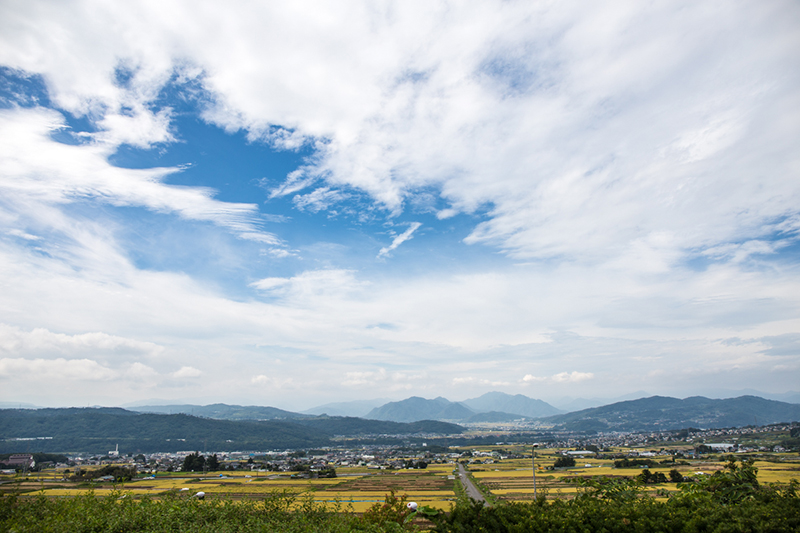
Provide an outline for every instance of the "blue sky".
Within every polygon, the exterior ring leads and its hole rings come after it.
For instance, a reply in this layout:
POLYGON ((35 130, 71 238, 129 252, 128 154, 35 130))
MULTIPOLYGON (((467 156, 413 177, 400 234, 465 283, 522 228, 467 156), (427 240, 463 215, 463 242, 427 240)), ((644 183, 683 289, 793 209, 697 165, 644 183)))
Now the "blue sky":
POLYGON ((613 398, 632 393, 723 396, 752 388, 774 396, 795 390, 800 371, 800 288, 797 251, 800 226, 800 78, 798 63, 800 9, 794 2, 672 3, 489 2, 459 6, 436 2, 355 2, 227 7, 211 1, 121 4, 88 1, 3 3, 0 19, 0 400, 48 405, 122 404, 142 400, 245 403, 300 409, 327 402, 416 395, 460 400, 497 390, 558 402, 577 397, 613 398))

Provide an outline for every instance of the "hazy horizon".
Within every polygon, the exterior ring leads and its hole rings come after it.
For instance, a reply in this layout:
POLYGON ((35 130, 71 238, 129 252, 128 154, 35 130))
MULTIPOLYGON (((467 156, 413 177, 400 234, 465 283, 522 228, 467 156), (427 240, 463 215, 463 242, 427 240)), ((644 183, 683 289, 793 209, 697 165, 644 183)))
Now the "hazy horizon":
MULTIPOLYGON (((205 406, 216 404, 267 407, 272 407, 298 413, 302 413, 329 405, 346 404, 369 402, 379 406, 392 402, 403 401, 411 396, 392 398, 373 398, 357 400, 341 400, 320 404, 308 405, 296 403, 268 404, 251 402, 221 401, 210 401, 197 398, 191 398, 172 400, 153 398, 107 405, 100 404, 88 405, 61 404, 57 405, 37 405, 28 403, 7 401, 0 401, 0 408, 14 408, 21 403, 23 408, 118 407, 131 410, 141 407, 150 406, 190 405, 205 406)), ((559 409, 563 410, 571 404, 583 404, 587 405, 568 410, 579 410, 593 406, 597 406, 661 395, 653 395, 643 391, 617 396, 595 397, 588 398, 574 397, 565 397, 552 399, 532 398, 537 400, 541 400, 559 409)), ((800 403, 800 392, 794 391, 788 391, 781 393, 768 393, 751 389, 736 391, 718 391, 713 394, 699 394, 676 397, 681 400, 693 396, 702 396, 711 399, 727 399, 750 395, 790 403, 800 403)), ((446 398, 447 400, 458 403, 479 397, 475 396, 458 399, 446 398)), ((429 400, 436 398, 434 396, 426 397, 422 397, 429 400)))
POLYGON ((426 397, 471 398, 493 390, 543 399, 620 397, 634 392, 680 397, 749 389, 788 394, 800 380, 800 73, 800 3, 785 1, 711 5, 693 2, 488 2, 460 5, 441 2, 307 2, 225 5, 218 2, 177 0, 168 4, 33 0, 0 4, 0 400, 49 405, 114 405, 154 398, 306 408, 347 399, 426 397))

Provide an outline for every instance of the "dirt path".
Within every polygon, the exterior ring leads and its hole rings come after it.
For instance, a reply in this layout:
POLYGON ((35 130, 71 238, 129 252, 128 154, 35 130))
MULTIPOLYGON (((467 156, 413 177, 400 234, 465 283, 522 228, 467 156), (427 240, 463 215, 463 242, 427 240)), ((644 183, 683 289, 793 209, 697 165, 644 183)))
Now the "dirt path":
POLYGON ((473 499, 477 501, 481 501, 488 505, 488 503, 484 497, 474 484, 467 474, 465 467, 460 463, 458 464, 460 480, 468 496, 473 499))

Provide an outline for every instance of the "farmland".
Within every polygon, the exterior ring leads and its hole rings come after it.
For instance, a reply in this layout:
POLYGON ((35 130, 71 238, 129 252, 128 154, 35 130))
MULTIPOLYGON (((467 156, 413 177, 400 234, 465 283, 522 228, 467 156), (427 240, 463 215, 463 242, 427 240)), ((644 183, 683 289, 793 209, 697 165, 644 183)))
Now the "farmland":
MULTIPOLYGON (((449 455, 465 455, 465 457, 430 464, 424 469, 372 469, 361 466, 337 466, 335 478, 306 479, 292 473, 278 473, 255 470, 226 471, 221 473, 163 472, 152 475, 140 475, 128 482, 114 483, 107 481, 91 482, 70 480, 63 469, 51 469, 22 476, 9 474, 3 477, 2 491, 50 497, 72 497, 92 492, 100 496, 120 490, 134 497, 148 496, 159 497, 171 493, 194 494, 201 491, 209 498, 262 500, 274 494, 283 494, 298 498, 309 498, 318 504, 337 505, 355 512, 362 512, 392 492, 431 507, 446 510, 456 501, 460 490, 454 471, 456 460, 468 467, 470 475, 491 502, 533 501, 534 487, 530 455, 524 457, 525 447, 486 446, 466 449, 453 448, 449 455)), ((602 477, 634 480, 646 469, 653 475, 660 473, 667 479, 675 470, 686 480, 702 478, 723 470, 730 455, 723 454, 690 460, 676 459, 674 455, 662 455, 639 461, 646 463, 627 467, 615 467, 615 457, 632 450, 620 448, 612 453, 577 456, 575 467, 561 468, 555 467, 564 450, 547 448, 536 451, 536 493, 549 500, 572 499, 580 489, 575 480, 602 477)), ((800 477, 800 461, 796 453, 764 454, 754 460, 759 482, 785 485, 800 477)), ((643 487, 645 491, 661 497, 678 490, 675 482, 651 483, 643 487)))
MULTIPOLYGON (((667 479, 671 470, 676 470, 687 480, 708 476, 724 469, 728 456, 724 454, 711 458, 673 462, 662 458, 653 458, 652 464, 619 468, 614 466, 614 459, 590 457, 579 458, 573 468, 552 468, 555 461, 560 455, 557 449, 544 449, 537 453, 537 466, 536 483, 537 493, 549 499, 568 499, 574 497, 579 488, 574 480, 601 477, 627 479, 636 479, 646 467, 652 473, 662 473, 667 479)), ((495 462, 489 465, 474 465, 470 468, 472 477, 483 488, 485 493, 497 501, 529 501, 533 499, 533 478, 531 458, 495 462)), ((800 458, 795 454, 776 454, 765 460, 755 460, 754 465, 758 470, 759 483, 775 483, 788 486, 792 479, 800 480, 800 458)), ((677 492, 677 482, 647 484, 645 490, 652 493, 677 492)))
POLYGON ((339 468, 339 477, 331 479, 294 479, 289 475, 259 475, 242 472, 208 475, 180 473, 161 474, 152 479, 144 478, 125 483, 77 483, 63 480, 63 474, 54 471, 38 473, 35 478, 20 482, 7 477, 7 483, 2 486, 5 493, 12 491, 49 497, 65 497, 81 495, 91 492, 99 496, 121 491, 135 497, 147 495, 157 497, 173 492, 185 492, 191 494, 204 491, 207 498, 223 497, 235 500, 247 499, 260 500, 275 494, 287 494, 298 498, 311 497, 315 503, 334 505, 338 502, 345 508, 357 512, 362 512, 375 503, 384 501, 385 495, 393 491, 421 504, 445 510, 456 500, 455 483, 451 465, 433 465, 425 470, 403 470, 392 472, 369 472, 362 468, 339 468))
POLYGON ((684 532, 692 530, 717 531, 720 524, 736 520, 742 532, 767 524, 772 532, 795 531, 800 522, 796 479, 800 477, 800 459, 796 453, 760 453, 748 458, 743 454, 710 454, 688 458, 677 449, 609 448, 600 453, 559 448, 541 448, 536 455, 536 494, 535 498, 529 445, 492 445, 403 454, 399 449, 390 450, 393 463, 412 466, 387 468, 343 463, 373 455, 351 450, 328 454, 331 462, 324 463, 318 455, 305 457, 309 462, 331 470, 335 464, 335 477, 317 477, 327 470, 307 471, 302 463, 292 463, 300 472, 266 471, 263 467, 281 462, 221 462, 221 472, 148 472, 119 483, 91 475, 119 468, 131 471, 129 459, 121 459, 118 465, 84 465, 79 476, 62 468, 48 468, 25 475, 9 474, 0 479, 0 525, 15 531, 220 531, 223 524, 229 531, 366 531, 379 532, 430 529, 440 532, 496 530, 500 522, 521 530, 573 530, 577 524, 587 531, 602 530, 610 522, 647 524, 646 531, 684 532), (488 500, 488 508, 465 498, 455 469, 460 464, 469 468, 469 474, 488 500), (404 504, 414 500, 426 513, 412 516, 404 504), (733 493, 717 490, 728 482, 746 491, 733 493), (659 475, 695 482, 657 481, 659 475), (640 480, 645 473, 658 482, 643 484, 640 480), (557 466, 574 457, 576 466, 557 466), (741 485, 736 473, 745 474, 741 485))

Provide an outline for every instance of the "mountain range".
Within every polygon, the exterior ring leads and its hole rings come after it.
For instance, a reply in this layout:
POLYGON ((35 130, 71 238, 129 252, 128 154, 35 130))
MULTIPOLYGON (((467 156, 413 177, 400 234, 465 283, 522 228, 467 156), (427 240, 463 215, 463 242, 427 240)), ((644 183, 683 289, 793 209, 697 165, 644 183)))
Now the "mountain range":
POLYGON ((362 418, 374 408, 383 405, 391 400, 384 398, 379 399, 365 400, 360 400, 345 402, 338 402, 330 403, 308 409, 302 412, 302 414, 335 416, 362 417, 362 418))
POLYGON ((129 450, 148 451, 198 450, 207 447, 220 451, 250 449, 280 449, 325 446, 338 436, 359 439, 366 435, 391 435, 382 440, 398 440, 396 436, 428 434, 453 435, 465 431, 458 423, 533 421, 553 429, 587 434, 597 432, 678 430, 692 427, 704 429, 800 421, 800 404, 776 401, 748 395, 726 399, 695 397, 681 399, 658 396, 628 400, 563 414, 545 402, 522 396, 494 392, 461 402, 452 402, 442 397, 431 399, 413 397, 397 402, 389 402, 371 409, 365 418, 303 414, 270 407, 215 404, 205 406, 187 405, 143 406, 127 410, 122 408, 0 409, 0 451, 19 452, 29 448, 44 452, 90 451, 96 453, 111 449, 118 442, 129 450))
POLYGON ((478 413, 501 412, 525 416, 525 417, 536 418, 563 413, 564 411, 556 408, 548 403, 538 399, 533 399, 521 394, 511 395, 499 392, 489 392, 477 398, 466 400, 460 403, 478 413))
POLYGON ((308 417, 322 416, 341 417, 358 417, 367 419, 405 423, 426 420, 436 420, 457 423, 486 422, 502 422, 528 418, 539 418, 564 412, 543 401, 530 398, 521 394, 511 395, 500 392, 489 392, 479 397, 459 402, 452 402, 442 397, 430 400, 418 397, 413 397, 400 401, 372 400, 332 403, 316 407, 301 413, 292 412, 272 407, 258 406, 244 406, 223 404, 199 405, 186 404, 154 405, 141 405, 127 408, 131 411, 160 414, 184 414, 222 420, 296 420, 308 417))
POLYGON ((442 397, 429 400, 419 397, 413 397, 400 401, 387 403, 370 411, 364 418, 405 422, 427 419, 466 423, 481 422, 501 422, 524 418, 538 418, 562 412, 544 401, 530 398, 519 394, 514 396, 500 392, 490 392, 479 397, 461 402, 452 402, 442 397))
POLYGON ((320 447, 333 445, 336 436, 360 438, 370 435, 396 441, 398 436, 439 434, 450 435, 462 433, 465 429, 458 425, 437 421, 421 421, 410 424, 345 417, 314 417, 304 416, 291 420, 223 420, 179 414, 140 413, 119 408, 48 408, 44 409, 0 409, 0 453, 12 453, 25 451, 105 454, 119 444, 121 450, 138 453, 190 451, 208 449, 218 451, 259 450, 320 447))
POLYGON ((749 396, 725 399, 711 399, 703 397, 692 397, 684 399, 656 396, 621 402, 545 418, 541 420, 566 430, 582 432, 597 431, 637 431, 682 429, 692 427, 705 429, 709 428, 740 427, 750 425, 765 425, 783 422, 800 421, 800 405, 749 396))
POLYGON ((186 414, 206 418, 230 420, 285 420, 302 418, 309 415, 300 414, 272 407, 262 406, 244 406, 221 404, 214 404, 203 406, 184 404, 182 405, 154 405, 134 407, 129 408, 130 411, 158 414, 186 414))

